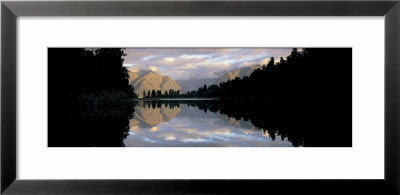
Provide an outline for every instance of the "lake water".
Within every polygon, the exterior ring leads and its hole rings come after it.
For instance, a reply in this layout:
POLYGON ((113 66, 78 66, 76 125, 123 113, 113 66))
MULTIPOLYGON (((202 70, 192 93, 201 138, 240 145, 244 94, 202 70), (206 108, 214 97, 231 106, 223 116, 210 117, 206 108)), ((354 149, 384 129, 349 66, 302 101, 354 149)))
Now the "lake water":
POLYGON ((49 115, 48 146, 53 147, 294 147, 351 147, 352 143, 351 115, 344 111, 337 115, 330 114, 330 110, 324 106, 313 107, 309 105, 290 101, 265 99, 251 101, 227 100, 223 101, 198 99, 155 99, 143 101, 137 100, 122 105, 96 105, 76 106, 70 105, 62 107, 49 106, 49 115))
MULTIPOLYGON (((198 107, 198 101, 180 102, 185 100, 181 99, 174 101, 152 102, 139 102, 135 107, 135 111, 133 117, 129 122, 130 129, 129 134, 124 141, 126 147, 134 146, 147 147, 159 147, 163 146, 170 147, 180 146, 185 147, 213 147, 218 146, 259 147, 291 147, 292 143, 276 134, 273 139, 268 132, 254 126, 249 120, 237 119, 228 116, 217 111, 213 111, 209 109, 202 109, 198 107)), ((208 100, 199 100, 203 102, 208 100)))

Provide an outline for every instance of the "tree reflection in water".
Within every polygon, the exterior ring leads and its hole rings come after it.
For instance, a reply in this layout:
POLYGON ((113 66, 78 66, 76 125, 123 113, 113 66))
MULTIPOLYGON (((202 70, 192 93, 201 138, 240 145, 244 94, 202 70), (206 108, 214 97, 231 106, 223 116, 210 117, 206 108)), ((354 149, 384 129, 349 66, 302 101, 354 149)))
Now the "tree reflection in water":
POLYGON ((129 134, 129 118, 131 118, 134 111, 134 105, 117 105, 107 106, 103 105, 99 106, 90 105, 83 108, 81 107, 76 107, 66 106, 62 108, 50 107, 49 112, 49 129, 53 129, 49 131, 48 147, 125 147, 123 141, 129 134))
MULTIPOLYGON (((288 140, 293 146, 318 147, 350 147, 352 134, 351 129, 351 115, 335 116, 338 112, 327 107, 313 107, 305 102, 302 104, 291 104, 287 102, 274 100, 271 99, 267 101, 259 101, 255 100, 251 101, 235 101, 231 100, 227 101, 207 100, 193 101, 195 100, 151 101, 139 102, 135 108, 136 112, 130 123, 131 129, 138 128, 153 128, 149 130, 154 132, 158 124, 169 121, 176 116, 186 106, 198 109, 205 113, 214 113, 228 124, 235 124, 242 127, 246 126, 254 131, 262 131, 274 141, 277 139, 284 140, 288 140)), ((188 112, 180 116, 190 116, 188 112)), ((189 117, 195 118, 199 116, 193 115, 189 117)), ((196 146, 188 144, 182 146, 196 146)), ((161 146, 154 143, 155 146, 161 146)))
MULTIPOLYGON (((351 128, 351 117, 333 116, 336 112, 329 114, 319 114, 319 109, 310 107, 306 104, 292 105, 278 101, 271 100, 267 101, 242 101, 194 100, 175 100, 171 101, 137 101, 128 106, 89 106, 83 109, 67 107, 61 108, 50 108, 49 113, 49 128, 54 129, 49 134, 49 146, 62 147, 123 147, 127 137, 134 137, 135 128, 148 128, 151 133, 156 133, 159 124, 167 124, 176 118, 183 117, 195 118, 197 115, 190 115, 188 108, 199 110, 209 116, 219 117, 219 121, 223 122, 226 127, 234 125, 254 131, 261 131, 274 142, 289 141, 292 146, 319 147, 350 147, 352 135, 351 128)), ((177 144, 172 146, 205 146, 192 143, 181 142, 181 145, 177 144)), ((229 146, 266 146, 264 145, 241 145, 229 144, 229 146)), ((174 140, 176 136, 168 135, 165 140, 174 140)), ((225 140, 222 136, 213 140, 225 140)), ((171 146, 159 144, 154 146, 171 146)), ((202 129, 205 133, 209 129, 202 129)), ((139 142, 134 146, 140 146, 139 142)), ((152 146, 151 144, 141 146, 152 146)), ((200 137, 197 141, 201 142, 200 137)))

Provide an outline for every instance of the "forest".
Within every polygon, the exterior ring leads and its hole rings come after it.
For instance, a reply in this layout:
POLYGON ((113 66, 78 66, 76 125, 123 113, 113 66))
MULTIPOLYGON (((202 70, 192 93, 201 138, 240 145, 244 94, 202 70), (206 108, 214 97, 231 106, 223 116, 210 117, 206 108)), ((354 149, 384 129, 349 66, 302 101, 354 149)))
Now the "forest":
POLYGON ((81 48, 48 48, 48 55, 49 77, 49 91, 49 97, 50 103, 54 103, 59 104, 63 103, 80 104, 117 104, 126 102, 126 98, 133 98, 137 97, 128 81, 128 70, 123 66, 124 56, 125 56, 124 49, 116 48, 87 49, 81 48))

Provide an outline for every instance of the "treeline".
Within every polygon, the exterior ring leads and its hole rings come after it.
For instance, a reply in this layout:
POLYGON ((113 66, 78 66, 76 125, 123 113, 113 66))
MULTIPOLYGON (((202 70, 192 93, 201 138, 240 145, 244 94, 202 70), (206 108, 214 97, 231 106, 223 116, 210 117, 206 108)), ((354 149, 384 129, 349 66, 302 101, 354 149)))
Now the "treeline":
POLYGON ((148 90, 147 92, 145 91, 143 91, 143 98, 157 98, 174 97, 181 97, 180 90, 176 90, 172 89, 166 90, 163 92, 161 90, 157 90, 157 91, 153 89, 152 91, 148 90))
POLYGON ((67 102, 78 103, 111 104, 122 101, 127 98, 134 97, 138 97, 134 94, 132 86, 128 82, 128 70, 123 66, 124 56, 125 56, 124 49, 117 48, 84 49, 82 48, 48 48, 49 92, 49 102, 58 102, 62 101, 67 102))
POLYGON ((352 54, 351 48, 305 48, 300 51, 294 48, 289 56, 285 59, 281 57, 279 63, 272 57, 268 64, 262 65, 261 68, 257 69, 248 77, 240 78, 238 77, 233 80, 228 81, 219 85, 204 86, 181 95, 187 97, 221 97, 223 98, 236 97, 244 99, 249 98, 256 98, 275 97, 284 98, 288 97, 305 99, 310 98, 314 99, 318 97, 330 95, 336 96, 344 94, 348 95, 351 94, 351 76, 352 54))

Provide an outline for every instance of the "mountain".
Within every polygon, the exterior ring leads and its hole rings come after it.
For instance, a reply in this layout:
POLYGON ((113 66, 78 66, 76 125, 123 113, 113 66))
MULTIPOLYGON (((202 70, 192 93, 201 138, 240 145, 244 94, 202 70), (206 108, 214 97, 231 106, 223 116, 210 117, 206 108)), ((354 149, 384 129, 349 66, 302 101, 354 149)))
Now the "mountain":
POLYGON ((196 90, 199 88, 204 86, 205 83, 208 87, 209 86, 213 84, 214 84, 217 79, 218 78, 206 78, 202 79, 196 79, 180 80, 176 80, 179 86, 180 85, 182 89, 181 91, 182 93, 186 93, 188 91, 196 90))
POLYGON ((227 123, 231 125, 248 129, 256 129, 256 127, 250 122, 252 121, 241 119, 238 120, 233 117, 230 117, 224 114, 218 113, 219 118, 226 122, 227 123))
POLYGON ((251 65, 253 66, 243 67, 245 68, 236 69, 232 71, 228 72, 218 79, 218 80, 214 83, 219 85, 220 84, 228 81, 231 80, 236 79, 234 78, 238 77, 242 78, 246 76, 250 76, 253 72, 255 70, 261 67, 258 65, 251 65))
POLYGON ((213 119, 212 118, 216 119, 220 118, 221 121, 216 120, 215 124, 225 125, 227 124, 247 129, 257 129, 250 121, 246 121, 242 119, 238 120, 232 117, 228 117, 227 115, 218 113, 210 112, 205 112, 196 107, 189 106, 185 104, 182 104, 178 107, 171 107, 161 103, 153 108, 149 103, 144 102, 140 102, 135 108, 134 116, 129 120, 131 130, 137 129, 137 127, 144 128, 151 128, 156 131, 156 128, 152 128, 161 123, 171 121, 174 117, 180 118, 184 117, 187 118, 206 119, 204 118, 213 119))
POLYGON ((170 89, 177 90, 181 90, 181 88, 171 77, 163 75, 161 75, 151 70, 143 70, 136 72, 130 71, 128 72, 129 76, 129 83, 134 87, 134 91, 138 96, 139 97, 143 97, 143 92, 152 91, 153 89, 157 91, 157 90, 161 90, 164 95, 165 90, 169 91, 170 89))
POLYGON ((148 107, 147 107, 145 103, 141 102, 140 104, 135 107, 134 117, 129 121, 130 126, 131 130, 134 130, 136 126, 143 128, 149 128, 154 127, 160 123, 169 121, 176 117, 177 115, 181 110, 181 108, 177 107, 175 107, 171 108, 164 104, 161 104, 157 107, 152 108, 148 107))

